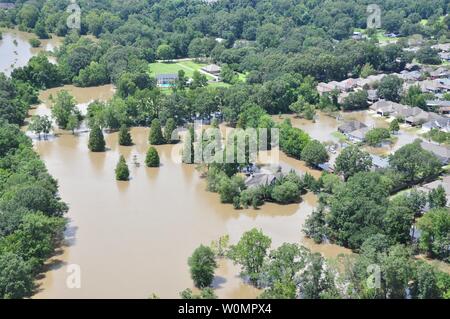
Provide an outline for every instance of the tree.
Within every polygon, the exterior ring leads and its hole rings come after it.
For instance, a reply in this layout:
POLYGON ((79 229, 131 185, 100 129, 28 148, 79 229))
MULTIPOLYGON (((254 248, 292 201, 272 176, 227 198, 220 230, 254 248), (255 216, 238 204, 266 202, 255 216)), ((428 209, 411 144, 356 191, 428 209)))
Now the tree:
POLYGON ((126 125, 122 125, 119 132, 119 145, 125 146, 129 146, 133 145, 133 143, 131 135, 129 129, 126 125))
POLYGON ((450 243, 450 239, 448 235, 450 232, 450 213, 448 209, 442 208, 437 208, 429 211, 417 221, 417 227, 420 231, 421 235, 419 239, 419 248, 431 256, 447 261, 449 261, 450 253, 448 249, 450 243))
POLYGON ((390 138, 390 134, 388 129, 382 128, 374 128, 372 129, 366 133, 365 139, 368 145, 372 146, 376 146, 378 145, 385 140, 390 138))
POLYGON ((169 60, 174 58, 175 57, 175 53, 173 49, 170 45, 166 44, 161 44, 157 49, 157 57, 162 60, 169 60))
POLYGON ((283 204, 287 204, 292 203, 298 201, 300 195, 300 191, 298 186, 294 183, 290 181, 287 181, 275 186, 274 186, 272 191, 271 193, 271 197, 277 202, 283 204))
POLYGON ((382 98, 391 101, 395 102, 399 102, 401 98, 403 82, 404 81, 397 76, 395 75, 386 75, 380 82, 378 89, 378 95, 382 98))
POLYGON ((366 109, 368 106, 368 94, 366 90, 360 90, 362 91, 358 91, 351 93, 346 97, 345 97, 344 101, 342 105, 343 110, 350 111, 348 110, 353 110, 366 109))
POLYGON ((403 175, 406 183, 410 184, 414 184, 433 176, 437 176, 441 171, 441 162, 435 155, 423 149, 420 144, 420 140, 404 146, 395 152, 395 154, 390 156, 389 161, 391 167, 403 175))
POLYGON ((129 179, 129 170, 127 164, 122 154, 119 159, 118 163, 115 170, 116 180, 121 181, 128 181, 129 179))
POLYGON ((416 55, 418 61, 423 64, 427 64, 438 65, 442 63, 442 61, 440 57, 439 56, 438 51, 428 46, 423 46, 425 47, 420 48, 416 55))
POLYGON ((80 127, 81 123, 81 121, 78 115, 72 114, 71 114, 68 119, 67 126, 66 124, 66 129, 72 131, 72 134, 75 134, 75 130, 76 130, 80 127))
POLYGON ((336 159, 335 169, 336 173, 343 175, 345 180, 359 172, 365 172, 369 171, 372 165, 372 160, 369 154, 361 150, 356 146, 351 146, 344 148, 340 155, 336 159))
POLYGON ((193 253, 191 257, 189 257, 188 262, 189 268, 190 266, 191 277, 193 280, 196 287, 201 288, 209 287, 212 283, 214 276, 214 272, 217 265, 215 258, 214 252, 210 248, 206 246, 200 245, 193 253))
POLYGON ((366 63, 366 65, 365 63, 361 69, 360 74, 360 76, 363 78, 367 78, 368 76, 376 74, 376 71, 370 63, 366 63))
POLYGON ((70 95, 68 91, 62 90, 58 92, 51 110, 53 116, 58 126, 63 129, 67 129, 67 127, 71 114, 78 117, 80 116, 79 112, 76 108, 75 99, 70 95))
POLYGON ((28 129, 38 135, 38 137, 40 140, 42 132, 44 134, 44 138, 45 140, 47 136, 50 132, 52 125, 51 121, 48 116, 44 115, 45 116, 41 116, 35 115, 37 116, 32 116, 28 129))
POLYGON ((175 121, 173 118, 169 118, 166 122, 166 124, 164 128, 164 140, 169 144, 175 143, 178 139, 177 138, 173 138, 173 134, 175 133, 177 128, 176 125, 175 121))
POLYGON ((259 277, 261 269, 268 250, 271 244, 271 239, 263 234, 261 230, 255 228, 244 233, 239 241, 237 245, 231 247, 231 256, 234 261, 242 266, 245 274, 249 276, 250 279, 255 285, 259 277))
POLYGON ((105 150, 105 142, 104 137, 102 131, 99 126, 94 126, 91 130, 89 137, 88 148, 93 152, 104 152, 105 150))
POLYGON ((165 144, 165 140, 163 135, 161 127, 160 122, 158 119, 154 119, 151 124, 150 132, 149 137, 149 143, 152 145, 158 145, 165 144))
POLYGON ((199 70, 197 70, 193 72, 193 76, 191 86, 192 89, 203 87, 207 85, 208 80, 206 76, 198 71, 199 70))
POLYGON ((445 190, 441 184, 437 188, 432 190, 429 194, 429 200, 430 208, 442 208, 446 206, 447 202, 447 195, 445 190))
POLYGON ((316 140, 312 140, 308 142, 304 148, 301 153, 301 159, 305 161, 308 165, 312 166, 316 166, 322 163, 328 162, 329 156, 324 145, 318 141, 316 140))
POLYGON ((41 41, 39 39, 33 38, 29 40, 30 45, 34 48, 36 48, 40 46, 41 45, 41 41))
POLYGON ((394 134, 397 133, 400 129, 399 123, 398 119, 394 119, 390 124, 389 127, 389 131, 394 134))
POLYGON ((34 288, 34 279, 29 265, 19 256, 13 253, 8 252, 6 253, 0 253, 0 297, 3 299, 18 299, 31 296, 34 288))
POLYGON ((160 165, 160 159, 157 151, 155 147, 150 147, 148 150, 146 157, 145 164, 146 162, 147 167, 159 167, 160 165))

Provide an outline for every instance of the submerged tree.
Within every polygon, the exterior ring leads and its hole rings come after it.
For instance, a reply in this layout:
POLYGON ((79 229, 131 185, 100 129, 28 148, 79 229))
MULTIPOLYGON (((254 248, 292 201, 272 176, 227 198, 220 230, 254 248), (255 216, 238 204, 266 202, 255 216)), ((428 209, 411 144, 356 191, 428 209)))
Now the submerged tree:
POLYGON ((174 119, 173 118, 169 118, 166 122, 166 124, 164 128, 164 138, 166 142, 166 143, 171 144, 177 141, 177 139, 173 139, 172 136, 173 133, 176 129, 176 124, 174 119))
POLYGON ((157 151, 155 147, 150 147, 148 150, 146 157, 145 162, 148 167, 159 167, 160 165, 160 159, 157 151))
POLYGON ((127 164, 122 154, 119 159, 119 161, 116 167, 115 172, 116 176, 116 180, 121 181, 128 181, 129 179, 129 170, 127 164))
POLYGON ((215 255, 211 248, 206 246, 200 245, 194 252, 188 260, 188 264, 190 268, 191 276, 194 282, 195 286, 199 288, 203 288, 207 287, 211 285, 214 277, 214 272, 217 267, 217 264, 215 260, 215 255))
POLYGON ((119 132, 119 145, 124 146, 129 146, 133 145, 132 138, 128 127, 124 125, 122 125, 119 132))
POLYGON ((88 148, 93 152, 104 152, 105 150, 105 142, 104 137, 102 131, 99 126, 94 126, 91 131, 89 137, 88 148))
POLYGON ((149 143, 152 145, 160 145, 165 143, 164 137, 162 132, 160 122, 158 119, 154 119, 151 124, 151 127, 149 137, 149 143))

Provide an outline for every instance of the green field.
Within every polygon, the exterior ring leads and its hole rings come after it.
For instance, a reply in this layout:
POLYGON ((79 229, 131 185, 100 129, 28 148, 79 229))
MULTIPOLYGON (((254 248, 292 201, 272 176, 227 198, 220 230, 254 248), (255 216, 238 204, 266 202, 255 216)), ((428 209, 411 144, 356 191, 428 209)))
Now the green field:
MULTIPOLYGON (((179 70, 183 70, 188 78, 192 78, 194 71, 198 70, 207 65, 208 64, 197 63, 193 61, 177 61, 172 63, 160 63, 162 62, 151 63, 149 66, 150 73, 154 76, 160 74, 177 74, 179 70)), ((209 80, 215 79, 211 76, 205 74, 209 80)))

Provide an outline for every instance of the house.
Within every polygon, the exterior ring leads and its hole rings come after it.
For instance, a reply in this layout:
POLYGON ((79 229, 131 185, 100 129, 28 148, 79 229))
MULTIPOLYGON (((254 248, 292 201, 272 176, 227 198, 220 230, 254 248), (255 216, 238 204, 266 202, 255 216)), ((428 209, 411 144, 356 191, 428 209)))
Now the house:
POLYGON ((10 9, 14 9, 15 7, 15 3, 2 3, 4 2, 0 3, 0 9, 8 10, 10 9))
POLYGON ((429 130, 435 129, 440 130, 444 132, 450 133, 450 118, 442 117, 435 117, 435 118, 427 122, 422 125, 422 129, 425 131, 431 131, 429 130))
POLYGON ((450 162, 450 147, 443 146, 441 145, 424 141, 421 143, 421 147, 426 150, 432 153, 441 161, 443 165, 448 165, 450 162))
POLYGON ((417 107, 410 107, 406 106, 406 107, 396 110, 393 114, 394 117, 400 120, 401 119, 405 120, 405 119, 409 117, 413 117, 418 115, 425 111, 417 107))
POLYGON ((441 59, 445 62, 446 61, 450 61, 450 52, 439 52, 438 54, 441 59))
POLYGON ((444 188, 446 195, 447 203, 447 207, 450 207, 450 175, 446 176, 444 176, 442 180, 440 180, 434 181, 423 186, 419 188, 419 190, 427 193, 441 186, 444 188))
POLYGON ((158 74, 157 76, 156 74, 157 86, 160 87, 173 87, 178 79, 178 75, 176 74, 158 74))
POLYGON ((450 107, 450 101, 440 100, 427 100, 426 102, 427 106, 436 109, 438 109, 442 107, 450 107))
POLYGON ((429 121, 430 119, 430 114, 427 112, 420 110, 422 111, 418 113, 407 117, 405 119, 405 123, 410 125, 413 126, 419 126, 429 121))
POLYGON ((433 79, 441 78, 450 76, 450 72, 447 68, 441 67, 440 67, 435 70, 431 72, 430 73, 430 77, 433 79))
POLYGON ((398 77, 402 79, 406 82, 414 82, 418 81, 422 78, 422 74, 421 72, 416 70, 417 71, 402 71, 399 75, 398 73, 398 77))
POLYGON ((261 173, 257 173, 253 174, 246 179, 245 182, 245 186, 248 188, 254 188, 274 185, 276 181, 282 177, 282 173, 271 173, 263 172, 261 173))
POLYGON ((439 44, 431 46, 431 48, 437 50, 446 52, 450 52, 450 43, 447 43, 443 44, 439 44))
POLYGON ((363 142, 365 141, 365 137, 368 131, 369 133, 370 129, 369 127, 362 127, 362 128, 355 130, 346 134, 349 139, 354 142, 363 142))
POLYGON ((393 102, 384 100, 380 100, 369 107, 370 109, 374 111, 378 114, 382 116, 388 116, 395 115, 403 111, 404 110, 409 108, 408 106, 393 102))
POLYGON ((338 130, 340 133, 347 134, 356 130, 367 127, 368 126, 363 123, 355 120, 351 121, 346 122, 338 127, 338 130))
POLYGON ((338 90, 339 90, 337 84, 339 82, 334 81, 329 83, 322 82, 318 84, 316 88, 319 94, 322 95, 325 93, 330 93, 337 89, 338 90))
POLYGON ((431 93, 435 94, 440 93, 444 93, 450 91, 450 86, 447 82, 443 80, 439 80, 435 79, 436 80, 428 80, 417 82, 417 84, 422 89, 420 90, 424 93, 431 93))
POLYGON ((211 64, 201 68, 204 71, 211 74, 215 75, 219 75, 221 71, 221 67, 215 64, 211 64))
POLYGON ((330 173, 334 173, 334 169, 332 167, 330 163, 321 163, 323 164, 319 164, 318 167, 323 171, 330 173))
POLYGON ((380 170, 388 168, 390 166, 388 158, 384 158, 376 155, 371 154, 372 162, 372 170, 380 170))
POLYGON ((420 70, 420 65, 416 63, 407 63, 405 66, 405 70, 410 71, 416 71, 420 70))

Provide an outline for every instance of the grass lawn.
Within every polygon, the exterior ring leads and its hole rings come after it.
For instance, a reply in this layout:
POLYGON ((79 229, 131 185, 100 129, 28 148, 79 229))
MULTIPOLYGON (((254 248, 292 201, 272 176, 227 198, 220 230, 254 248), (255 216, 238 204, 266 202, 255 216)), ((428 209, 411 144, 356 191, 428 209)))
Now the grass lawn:
MULTIPOLYGON (((197 63, 193 61, 180 61, 182 62, 166 63, 162 63, 158 62, 149 64, 149 68, 151 75, 166 74, 170 73, 177 74, 179 70, 183 70, 185 72, 186 76, 192 78, 194 71, 198 70, 207 65, 205 64, 197 63)), ((206 75, 209 80, 213 79, 213 77, 209 75, 206 75)))

